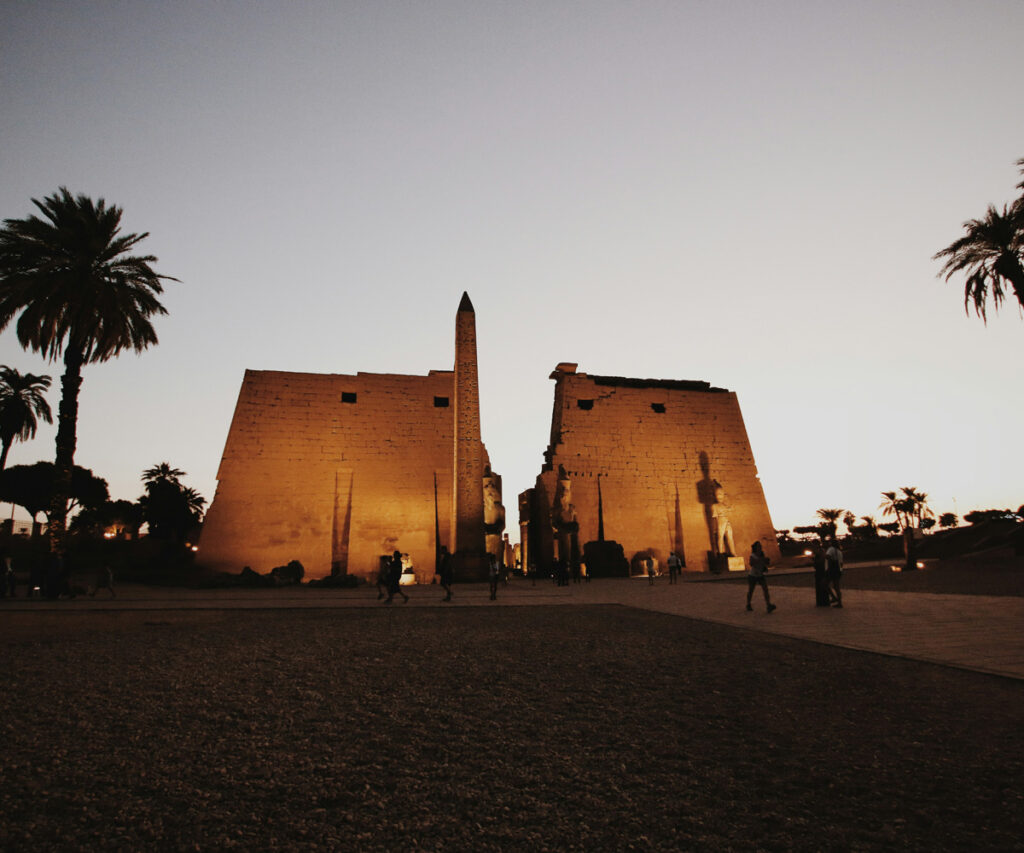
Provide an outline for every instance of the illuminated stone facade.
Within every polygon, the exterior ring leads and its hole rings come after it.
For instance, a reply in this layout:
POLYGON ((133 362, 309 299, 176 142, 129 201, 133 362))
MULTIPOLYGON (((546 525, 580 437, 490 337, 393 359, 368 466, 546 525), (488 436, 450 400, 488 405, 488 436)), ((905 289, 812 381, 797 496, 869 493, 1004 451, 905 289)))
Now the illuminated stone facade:
POLYGON ((535 487, 519 495, 520 529, 526 561, 545 571, 560 557, 570 561, 581 557, 588 542, 612 541, 622 545, 625 562, 605 572, 643 574, 643 558, 651 556, 664 573, 670 551, 681 553, 688 571, 743 569, 752 542, 759 539, 770 558, 778 559, 776 539, 735 393, 701 382, 629 379, 576 373, 576 364, 560 364, 550 378, 556 380, 550 443, 535 487))
MULTIPOLYGON (((484 568, 484 475, 490 463, 480 437, 476 365, 475 314, 466 294, 456 315, 456 371, 431 371, 427 376, 383 374, 329 375, 246 370, 218 473, 218 487, 205 521, 200 546, 201 563, 217 570, 238 571, 247 565, 261 573, 295 559, 303 563, 307 579, 345 573, 375 579, 382 557, 398 550, 410 556, 417 582, 432 582, 437 542, 464 553, 462 578, 476 577, 484 568)), ((500 477, 490 475, 488 488, 500 488, 500 477)))

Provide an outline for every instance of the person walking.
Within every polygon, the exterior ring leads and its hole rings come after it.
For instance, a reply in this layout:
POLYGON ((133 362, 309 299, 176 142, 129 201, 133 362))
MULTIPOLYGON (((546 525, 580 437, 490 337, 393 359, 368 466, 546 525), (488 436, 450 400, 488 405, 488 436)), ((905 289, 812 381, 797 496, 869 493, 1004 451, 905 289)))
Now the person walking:
POLYGON ((385 555, 379 556, 379 569, 376 584, 378 593, 377 600, 379 601, 385 598, 387 594, 389 585, 389 578, 391 570, 391 558, 385 555))
POLYGON ((409 598, 401 588, 401 579, 403 571, 402 552, 395 550, 389 563, 388 582, 388 594, 384 604, 391 604, 394 594, 402 595, 403 603, 407 603, 409 598))
POLYGON ((830 602, 829 586, 826 569, 826 557, 822 546, 819 542, 814 545, 812 559, 814 570, 816 607, 828 607, 830 602))
POLYGON ((682 566, 682 562, 677 552, 673 551, 669 556, 667 562, 669 570, 669 583, 673 584, 677 583, 678 577, 681 571, 682 566))
POLYGON ((492 554, 489 555, 489 574, 490 596, 490 600, 496 600, 496 596, 499 577, 499 568, 497 558, 492 554))
POLYGON ((0 577, 0 597, 4 597, 8 596, 14 599, 16 592, 16 579, 12 563, 12 558, 4 554, 0 560, 0 572, 2 572, 2 577, 0 577))
POLYGON ((655 579, 656 573, 654 559, 649 554, 644 560, 645 565, 649 581, 649 585, 655 585, 655 579))
POLYGON ((761 586, 765 600, 767 612, 771 613, 776 609, 776 605, 772 604, 765 576, 765 572, 770 564, 770 559, 764 554, 762 546, 758 540, 751 545, 752 549, 748 561, 749 565, 748 574, 748 588, 746 606, 746 611, 752 611, 752 596, 756 586, 761 586))
POLYGON ((843 607, 842 600, 841 583, 843 564, 843 556, 836 540, 833 539, 825 555, 828 590, 832 606, 839 608, 843 607))
POLYGON ((446 547, 442 545, 440 555, 439 573, 440 579, 440 584, 447 594, 442 600, 446 602, 452 600, 452 592, 451 587, 453 579, 452 558, 446 547))

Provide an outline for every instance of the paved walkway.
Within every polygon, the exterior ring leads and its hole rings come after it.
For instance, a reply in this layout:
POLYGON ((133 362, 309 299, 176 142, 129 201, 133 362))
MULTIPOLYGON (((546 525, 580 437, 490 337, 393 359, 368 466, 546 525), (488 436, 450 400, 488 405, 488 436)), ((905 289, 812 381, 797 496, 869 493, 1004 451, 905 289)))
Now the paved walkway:
MULTIPOLYGON (((407 606, 398 600, 390 607, 535 606, 564 606, 594 604, 617 604, 843 647, 926 661, 1024 680, 1024 598, 844 590, 844 609, 814 607, 813 589, 774 587, 771 594, 779 609, 768 615, 759 589, 755 594, 755 612, 745 611, 745 585, 729 583, 683 582, 672 586, 662 577, 652 586, 644 579, 608 579, 564 587, 517 578, 499 589, 497 602, 489 602, 486 584, 456 585, 452 603, 442 604, 438 586, 405 587, 411 599, 407 606)), ((106 593, 70 601, 0 600, 0 622, 8 614, 32 612, 67 612, 152 610, 282 609, 380 607, 374 587, 346 591, 300 588, 273 590, 194 590, 120 586, 117 599, 109 600, 106 593)))

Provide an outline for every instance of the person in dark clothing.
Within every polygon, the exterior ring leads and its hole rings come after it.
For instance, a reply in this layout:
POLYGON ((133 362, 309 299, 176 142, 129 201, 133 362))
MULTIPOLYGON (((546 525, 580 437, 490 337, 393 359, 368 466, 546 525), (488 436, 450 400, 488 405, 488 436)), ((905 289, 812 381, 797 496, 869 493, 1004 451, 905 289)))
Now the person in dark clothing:
POLYGON ((446 547, 442 545, 440 555, 439 570, 440 584, 447 594, 441 601, 451 601, 452 597, 451 587, 453 580, 452 558, 446 547))
POLYGON ((555 568, 555 580, 557 586, 569 586, 569 571, 567 562, 563 559, 559 559, 556 563, 555 568))
POLYGON ((499 577, 499 565, 495 556, 488 554, 489 564, 489 578, 490 600, 496 600, 496 596, 499 577))
POLYGON ((395 594, 401 595, 404 602, 408 602, 409 598, 401 588, 401 579, 403 571, 402 553, 396 550, 393 555, 390 561, 388 577, 388 594, 384 604, 391 603, 395 594))
POLYGON ((668 557, 669 579, 669 584, 676 584, 682 567, 682 561, 677 552, 673 551, 668 557))
POLYGON ((777 607, 771 602, 769 591, 765 577, 765 573, 770 563, 770 559, 764 554, 761 542, 757 541, 752 544, 752 550, 748 560, 748 590, 745 610, 752 611, 752 595, 757 586, 761 587, 763 591, 767 612, 771 614, 777 607))
POLYGON ((11 558, 4 553, 0 558, 0 597, 15 597, 16 591, 16 579, 11 558))
POLYGON ((378 592, 377 601, 384 599, 388 591, 389 579, 391 568, 391 558, 386 556, 379 557, 379 568, 376 585, 378 592))
POLYGON ((843 608, 842 600, 841 583, 843 564, 843 556, 837 541, 833 539, 825 554, 828 588, 832 607, 843 608))
POLYGON ((829 584, 826 571, 826 561, 824 552, 820 544, 814 545, 812 559, 813 563, 815 580, 815 586, 816 606, 821 607, 828 607, 830 603, 829 590, 829 584))

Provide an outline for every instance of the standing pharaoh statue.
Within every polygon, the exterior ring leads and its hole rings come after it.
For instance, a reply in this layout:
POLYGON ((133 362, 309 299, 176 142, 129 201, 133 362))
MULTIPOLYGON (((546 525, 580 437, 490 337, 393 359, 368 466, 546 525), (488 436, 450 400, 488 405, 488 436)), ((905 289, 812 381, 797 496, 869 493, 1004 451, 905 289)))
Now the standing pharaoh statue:
POLYGON ((578 532, 578 525, 575 508, 572 502, 572 483, 563 466, 559 466, 557 487, 554 504, 551 511, 551 519, 556 545, 556 560, 565 562, 567 567, 571 567, 572 562, 579 559, 578 532))
POLYGON ((711 508, 713 543, 716 557, 723 559, 736 555, 735 545, 732 526, 729 517, 729 508, 724 489, 716 480, 714 486, 714 502, 711 508))
POLYGON ((501 481, 499 476, 495 474, 486 465, 483 478, 484 520, 485 539, 487 552, 501 558, 503 554, 503 547, 502 534, 505 528, 505 510, 501 500, 501 481))

